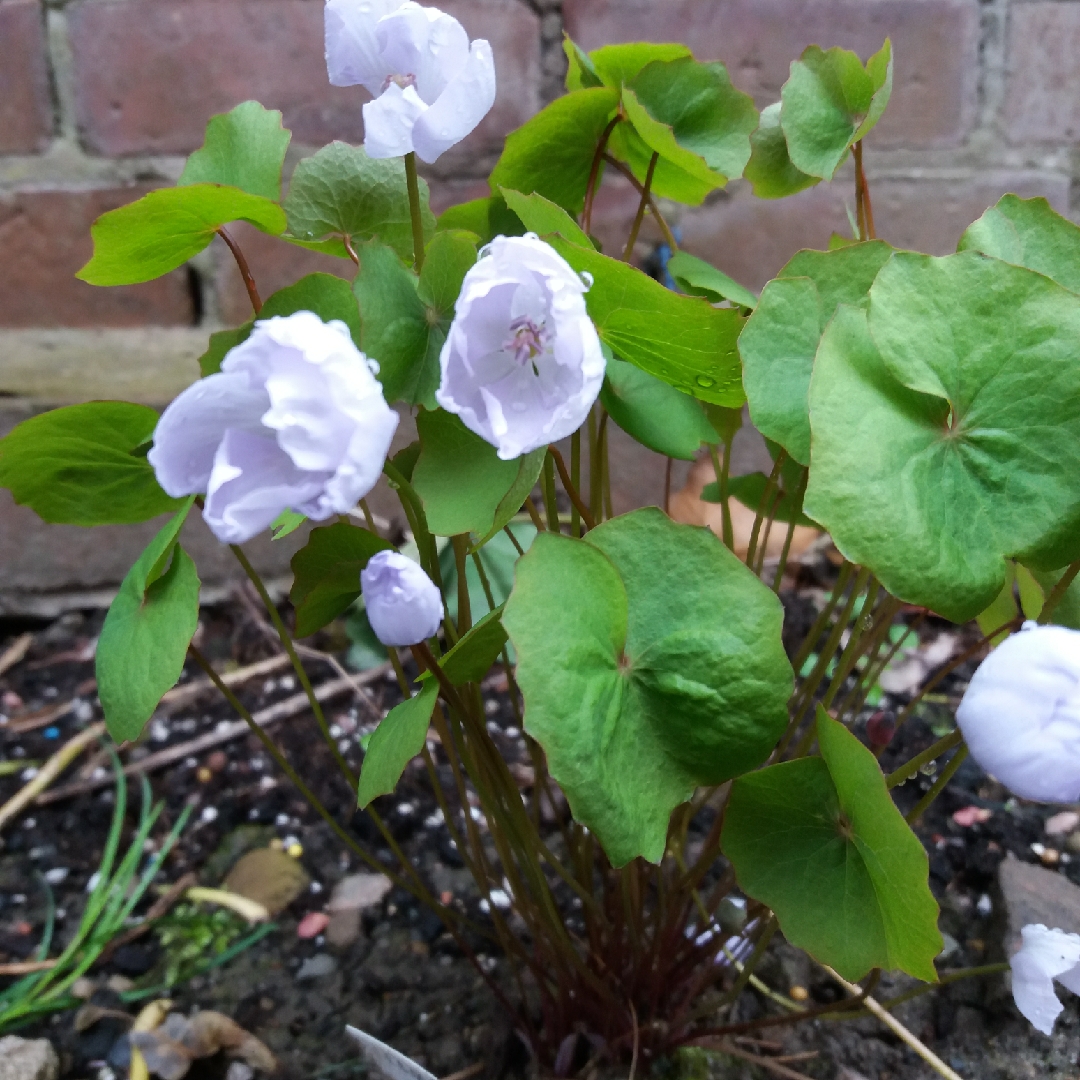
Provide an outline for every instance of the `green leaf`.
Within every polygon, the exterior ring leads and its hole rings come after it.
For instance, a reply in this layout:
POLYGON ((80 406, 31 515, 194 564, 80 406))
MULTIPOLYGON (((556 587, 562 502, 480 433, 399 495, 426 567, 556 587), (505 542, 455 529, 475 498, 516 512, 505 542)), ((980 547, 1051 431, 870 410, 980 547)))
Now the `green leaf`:
POLYGON ((218 228, 235 220, 244 220, 270 235, 279 235, 286 226, 285 214, 279 206, 267 199, 232 187, 204 183, 152 191, 137 201, 102 215, 90 227, 95 250, 92 257, 75 276, 93 285, 109 286, 139 283, 159 277, 178 267, 202 250, 211 242, 218 228))
MULTIPOLYGON (((341 278, 325 273, 315 273, 306 276, 294 284, 274 293, 265 301, 258 317, 261 320, 293 314, 298 311, 311 311, 327 322, 338 320, 347 324, 356 347, 361 348, 361 325, 358 305, 350 283, 341 278)), ((238 329, 211 333, 209 348, 199 359, 200 370, 203 377, 219 371, 226 354, 249 337, 255 322, 251 320, 238 329)))
POLYGON ((723 63, 703 64, 686 55, 678 59, 652 62, 643 68, 623 91, 623 107, 630 124, 620 126, 612 135, 612 152, 628 162, 638 179, 644 182, 653 151, 660 155, 653 179, 653 192, 696 206, 709 192, 741 174, 751 154, 749 135, 758 127, 758 115, 752 99, 734 88, 723 63))
POLYGON ((1080 369, 1074 361, 1080 326, 1080 298, 1039 274, 970 252, 940 258, 897 252, 879 274, 869 294, 869 313, 842 305, 820 342, 809 395, 813 432, 813 467, 805 501, 807 513, 831 533, 839 549, 853 561, 871 568, 888 590, 906 602, 927 606, 958 623, 973 618, 993 601, 1005 582, 1007 557, 1042 570, 1062 566, 1080 553, 1080 369))
POLYGON ((54 409, 18 424, 0 443, 0 486, 9 488, 16 503, 31 507, 45 522, 86 526, 140 522, 177 509, 182 503, 163 492, 146 457, 145 449, 159 420, 158 414, 150 407, 124 402, 100 401, 54 409))
POLYGON ((177 186, 205 183, 228 185, 275 202, 280 202, 282 167, 292 134, 282 126, 282 112, 266 109, 256 101, 247 101, 238 105, 229 112, 212 117, 208 124, 203 147, 190 155, 177 186))
POLYGON ((694 460, 703 443, 717 444, 718 436, 696 400, 633 365, 617 359, 609 359, 600 399, 616 424, 643 445, 660 454, 683 460, 694 460))
POLYGON ((128 573, 107 614, 96 649, 96 673, 98 692, 109 732, 117 742, 137 738, 165 692, 175 685, 181 674, 188 647, 198 625, 199 599, 199 580, 194 563, 178 544, 178 534, 194 501, 189 497, 183 507, 161 530, 128 573))
POLYGON ((517 215, 512 212, 501 197, 491 196, 470 201, 450 207, 439 216, 436 225, 437 231, 452 230, 463 230, 473 233, 478 239, 479 244, 486 244, 499 235, 513 236, 522 235, 526 230, 517 215))
POLYGON ((873 127, 882 114, 891 94, 893 72, 890 40, 886 39, 882 49, 869 59, 865 67, 855 53, 838 47, 823 50, 814 44, 806 48, 799 60, 792 63, 790 77, 782 88, 780 118, 792 163, 804 173, 830 180, 846 156, 850 146, 864 137, 873 127))
POLYGON ((632 82, 645 67, 655 62, 669 62, 681 59, 692 58, 691 50, 685 45, 674 43, 633 42, 607 45, 588 53, 589 62, 599 78, 606 86, 617 89, 632 82))
POLYGON ((791 162, 788 145, 781 123, 781 102, 776 102, 761 111, 758 129, 750 135, 751 155, 742 175, 751 183, 754 195, 764 199, 783 198, 797 193, 819 183, 821 178, 804 173, 791 162))
POLYGON ((418 279, 388 247, 372 242, 361 248, 361 268, 353 287, 362 315, 362 350, 380 363, 379 377, 388 401, 402 400, 436 409, 434 395, 441 378, 439 358, 452 318, 464 275, 477 259, 473 234, 459 231, 438 232, 428 246, 423 270, 418 279))
MULTIPOLYGON (((440 409, 419 412, 416 422, 422 450, 414 471, 412 482, 423 503, 429 527, 435 535, 447 536, 470 533, 483 537, 492 531, 498 511, 506 497, 517 484, 522 470, 529 479, 526 495, 536 483, 546 450, 541 448, 516 460, 500 460, 494 447, 468 429, 457 416, 440 409)), ((510 513, 516 513, 524 500, 523 496, 510 513)))
POLYGON ((590 171, 600 137, 618 107, 619 91, 598 87, 575 91, 557 99, 506 138, 504 150, 489 179, 492 190, 507 188, 527 194, 536 193, 561 206, 575 217, 581 213, 590 171))
POLYGON ((502 194, 506 204, 522 223, 526 230, 542 236, 558 234, 570 242, 586 248, 595 248, 593 242, 570 216, 561 207, 537 194, 523 195, 519 192, 503 188, 502 194))
MULTIPOLYGON (((291 236, 306 241, 317 241, 329 237, 348 237, 354 247, 374 239, 391 248, 403 259, 412 262, 413 236, 404 162, 401 158, 371 159, 363 148, 336 141, 297 164, 284 204, 291 236)), ((421 178, 419 182, 421 208, 426 238, 434 232, 434 217, 430 211, 428 185, 421 178)))
POLYGON ((810 464, 811 435, 807 398, 814 358, 822 333, 840 303, 855 303, 863 298, 894 249, 882 241, 871 241, 828 252, 804 251, 797 253, 763 291, 758 306, 746 324, 739 340, 744 385, 754 425, 768 438, 784 447, 795 460, 804 465, 810 464))
POLYGON ((306 637, 326 625, 346 610, 361 595, 360 574, 373 554, 381 550, 392 549, 392 544, 368 530, 341 522, 311 530, 307 544, 293 556, 290 564, 295 578, 289 597, 296 611, 296 637, 306 637))
POLYGON ((515 585, 502 619, 518 654, 518 680, 525 698, 525 728, 543 745, 552 773, 566 793, 575 818, 596 834, 613 865, 620 866, 637 856, 658 862, 664 852, 669 818, 675 806, 689 798, 697 784, 718 784, 763 762, 784 729, 793 676, 781 644, 782 608, 773 593, 709 532, 673 523, 657 508, 646 508, 602 524, 582 542, 543 532, 517 566, 515 585))
POLYGON ((673 253, 667 264, 668 271, 682 290, 691 295, 704 297, 714 304, 724 300, 753 311, 759 299, 751 291, 708 263, 684 251, 673 253))
POLYGON ((306 515, 286 508, 271 524, 272 534, 272 540, 280 540, 296 531, 307 519, 306 515))
POLYGON ((373 734, 363 761, 358 788, 358 806, 365 809, 377 796, 392 793, 409 761, 422 751, 438 694, 438 685, 433 681, 425 685, 416 696, 403 701, 393 708, 381 722, 373 734))
POLYGON ((585 297, 588 311, 602 340, 618 356, 696 399, 736 408, 744 402, 737 342, 744 320, 735 309, 717 309, 700 299, 678 295, 632 266, 554 237, 550 242, 576 271, 592 274, 593 283, 585 297))
POLYGON ((1072 292, 1080 293, 1080 228, 1053 210, 1045 198, 1023 199, 1013 194, 1006 194, 965 231, 958 245, 958 251, 975 250, 1013 264, 1044 274, 1072 292))
POLYGON ((821 757, 788 761, 736 779, 732 786, 722 833, 722 850, 732 862, 741 889, 774 910, 786 939, 851 981, 859 980, 873 968, 898 969, 927 982, 937 982, 934 960, 943 947, 937 924, 938 907, 928 887, 928 859, 924 848, 893 803, 875 758, 856 738, 819 708, 817 726, 821 757))
POLYGON ((602 81, 596 70, 590 57, 564 33, 563 44, 563 50, 567 58, 568 64, 566 79, 566 90, 573 91, 594 87, 602 86, 602 81))
MULTIPOLYGON (((488 672, 507 642, 507 634, 501 623, 502 605, 487 614, 471 628, 440 660, 440 665, 450 682, 457 687, 470 682, 479 682, 488 672)), ((432 678, 431 672, 425 672, 420 678, 426 680, 432 678)))

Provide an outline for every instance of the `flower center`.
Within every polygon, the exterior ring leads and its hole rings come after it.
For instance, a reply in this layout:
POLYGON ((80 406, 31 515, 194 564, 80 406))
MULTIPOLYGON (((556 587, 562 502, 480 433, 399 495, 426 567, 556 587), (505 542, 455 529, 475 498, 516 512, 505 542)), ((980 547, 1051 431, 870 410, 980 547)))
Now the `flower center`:
POLYGON ((382 88, 383 92, 393 83, 399 86, 402 90, 416 85, 417 80, 415 74, 393 74, 386 77, 382 88))
MULTIPOLYGON (((510 335, 503 346, 504 350, 512 354, 516 362, 522 366, 547 350, 552 334, 542 322, 538 324, 530 316, 520 316, 510 323, 510 335)), ((533 363, 534 373, 537 367, 533 363)))

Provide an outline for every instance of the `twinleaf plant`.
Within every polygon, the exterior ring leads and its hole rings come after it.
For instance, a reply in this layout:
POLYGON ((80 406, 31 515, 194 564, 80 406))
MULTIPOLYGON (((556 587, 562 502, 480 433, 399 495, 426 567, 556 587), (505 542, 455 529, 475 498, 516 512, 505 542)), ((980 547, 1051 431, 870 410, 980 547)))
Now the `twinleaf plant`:
MULTIPOLYGON (((887 104, 893 75, 890 42, 866 61, 841 48, 807 48, 775 101, 760 113, 723 68, 676 44, 633 43, 586 52, 567 39, 567 92, 508 137, 485 196, 433 215, 416 160, 431 162, 480 123, 496 94, 490 48, 443 13, 331 0, 326 8, 329 75, 337 85, 368 87, 365 147, 332 142, 281 176, 290 137, 278 115, 251 101, 213 119, 177 183, 103 216, 93 227, 94 253, 79 277, 99 287, 148 280, 173 270, 220 235, 234 255, 252 303, 252 319, 211 335, 197 379, 163 414, 122 401, 73 405, 25 421, 0 442, 0 483, 48 522, 87 525, 163 522, 112 603, 97 650, 98 686, 113 738, 135 740, 188 661, 218 676, 194 644, 200 584, 180 527, 198 511, 252 578, 309 693, 294 643, 349 612, 389 651, 404 696, 369 739, 360 777, 352 776, 311 693, 314 720, 380 830, 377 798, 393 791, 409 761, 422 755, 452 838, 483 896, 504 888, 516 917, 493 905, 485 928, 440 902, 422 872, 403 862, 395 879, 438 913, 464 948, 471 929, 495 938, 517 978, 492 985, 546 1069, 581 1035, 608 1061, 650 1060, 691 1041, 776 1023, 729 1016, 774 931, 868 994, 882 971, 899 970, 932 985, 942 944, 924 850, 889 794, 899 780, 960 745, 956 734, 886 779, 855 725, 878 676, 902 644, 901 610, 981 622, 988 645, 1021 624, 1012 584, 1019 581, 1025 611, 1076 619, 1071 583, 1080 563, 1080 231, 1043 201, 1006 196, 965 232, 958 254, 936 259, 877 240, 862 145, 887 104), (853 175, 856 236, 795 256, 759 296, 678 242, 663 213, 671 201, 693 206, 740 176, 766 200, 853 175), (718 479, 702 495, 724 507, 722 535, 672 522, 659 507, 612 515, 612 424, 659 456, 713 459, 718 479), (819 619, 785 652, 780 587, 796 525, 826 529, 843 559, 819 619), (286 243, 339 257, 339 275, 312 274, 267 297, 229 228, 239 219, 286 243), (276 610, 241 545, 269 528, 284 536, 308 519, 314 526, 294 559, 291 609, 276 610), (480 688, 498 667, 524 731, 535 774, 524 792, 488 732, 480 688), (611 173, 635 188, 640 205, 624 247, 607 252, 592 235, 597 191, 611 173), (732 479, 727 460, 744 405, 771 447, 773 472, 732 479), (644 219, 666 240, 671 290, 632 262, 644 219), (379 527, 364 497, 380 481, 400 499, 404 532, 379 527), (733 498, 757 510, 749 551, 736 555, 730 513, 733 498), (413 414, 419 439, 388 458, 400 414, 413 414), (737 934, 717 914, 732 896, 745 900, 747 921, 737 934), (786 538, 779 564, 764 557, 773 527, 786 538), (420 71, 396 70, 402 55, 419 56, 420 71)), ((289 763, 261 728, 256 733, 307 798, 302 762, 289 763)), ((341 824, 336 834, 377 870, 383 865, 341 824)), ((791 1023, 823 1011, 792 1004, 791 1023)))

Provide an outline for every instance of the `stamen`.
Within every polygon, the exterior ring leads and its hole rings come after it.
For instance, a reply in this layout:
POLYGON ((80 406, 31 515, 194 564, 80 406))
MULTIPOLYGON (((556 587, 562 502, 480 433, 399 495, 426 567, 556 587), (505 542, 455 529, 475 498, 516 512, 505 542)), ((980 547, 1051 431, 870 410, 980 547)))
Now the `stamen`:
MULTIPOLYGON (((547 350, 552 334, 542 322, 539 326, 531 317, 521 316, 511 322, 510 327, 511 335, 504 344, 503 349, 512 354, 516 362, 522 366, 547 350)), ((534 374, 539 375, 536 364, 532 363, 534 374)))
POLYGON ((392 83, 397 85, 403 90, 411 86, 416 86, 416 75, 411 74, 396 74, 388 75, 383 84, 382 91, 385 92, 392 83))

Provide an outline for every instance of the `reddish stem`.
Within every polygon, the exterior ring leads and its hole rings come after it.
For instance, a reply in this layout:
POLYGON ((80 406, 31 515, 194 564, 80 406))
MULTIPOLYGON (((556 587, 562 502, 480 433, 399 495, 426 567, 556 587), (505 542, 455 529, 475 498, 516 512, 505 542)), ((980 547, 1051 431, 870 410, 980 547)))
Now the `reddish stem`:
POLYGON ((239 247, 225 228, 221 226, 217 231, 233 255, 239 269, 250 299, 256 317, 261 312, 262 302, 254 280, 245 257, 239 247))

